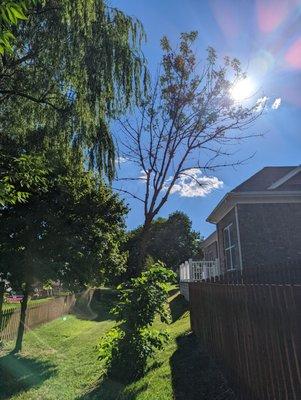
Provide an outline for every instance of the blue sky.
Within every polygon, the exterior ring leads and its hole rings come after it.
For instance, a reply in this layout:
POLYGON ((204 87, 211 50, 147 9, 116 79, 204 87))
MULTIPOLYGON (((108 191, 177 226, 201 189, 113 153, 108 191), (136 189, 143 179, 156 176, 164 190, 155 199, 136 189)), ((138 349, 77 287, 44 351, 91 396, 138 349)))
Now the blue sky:
MULTIPOLYGON (((216 170, 213 175, 223 182, 223 187, 218 189, 203 197, 181 197, 177 194, 172 194, 160 215, 165 216, 176 210, 181 210, 188 214, 193 223, 193 227, 205 236, 213 231, 214 226, 206 222, 206 218, 222 197, 227 192, 257 171, 265 166, 282 165, 301 165, 301 0, 210 0, 111 0, 110 4, 119 8, 128 14, 137 17, 143 23, 147 36, 147 42, 142 48, 148 60, 150 72, 154 72, 161 57, 159 42, 162 35, 167 35, 173 43, 177 42, 180 33, 195 30, 200 33, 196 48, 201 59, 208 45, 216 49, 220 57, 227 55, 240 59, 259 91, 272 100, 280 97, 282 105, 276 110, 270 110, 256 124, 251 131, 255 133, 265 133, 262 138, 252 138, 239 147, 238 157, 242 159, 253 153, 257 154, 244 165, 235 169, 231 168, 216 170)), ((127 202, 131 209, 127 219, 128 229, 132 229, 143 222, 142 205, 126 196, 127 202)), ((121 169, 132 168, 126 163, 121 163, 121 169)))

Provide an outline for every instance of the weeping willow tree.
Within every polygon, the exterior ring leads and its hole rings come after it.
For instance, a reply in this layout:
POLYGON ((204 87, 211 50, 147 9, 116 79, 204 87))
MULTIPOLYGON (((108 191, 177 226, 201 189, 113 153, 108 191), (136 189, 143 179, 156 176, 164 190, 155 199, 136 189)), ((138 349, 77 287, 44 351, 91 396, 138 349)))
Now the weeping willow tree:
MULTIPOLYGON (((27 138, 34 134, 38 143, 68 143, 84 155, 86 165, 112 179, 114 175, 114 145, 109 129, 109 121, 137 103, 147 84, 147 74, 144 57, 141 51, 141 44, 145 37, 142 25, 138 20, 127 16, 119 10, 107 6, 103 0, 46 0, 37 2, 29 2, 26 11, 27 19, 11 26, 14 38, 12 51, 3 53, 0 57, 0 133, 2 137, 18 138, 18 142, 27 143, 27 138)), ((5 171, 1 170, 0 177, 5 175, 5 171)))
MULTIPOLYGON (((5 211, 10 219, 20 208, 22 212, 16 220, 25 230, 24 215, 32 210, 31 222, 38 221, 38 208, 44 216, 41 223, 43 227, 49 206, 32 207, 35 201, 40 205, 41 196, 50 201, 55 194, 54 204, 59 204, 60 196, 59 190, 50 191, 47 178, 58 162, 56 157, 50 157, 48 153, 59 151, 66 164, 90 169, 111 180, 114 175, 114 145, 109 128, 109 121, 138 103, 147 83, 147 71, 141 48, 145 35, 140 22, 116 9, 108 7, 103 0, 34 0, 25 2, 3 0, 0 21, 0 39, 6 38, 5 49, 0 52, 0 213, 5 211), (16 5, 27 3, 21 18, 11 17, 16 5), (9 9, 8 18, 2 15, 9 9), (29 201, 22 209, 22 201, 29 201)), ((27 254, 32 255, 42 236, 27 232, 27 244, 17 248, 22 265, 30 266, 33 262, 27 262, 27 254)), ((20 285, 24 290, 24 299, 28 298, 27 271, 20 285)), ((27 301, 22 302, 21 321, 25 321, 27 301)), ((3 260, 0 264, 0 277, 8 271, 3 260)), ((103 247, 114 251, 114 240, 103 247)), ((52 254, 57 254, 57 241, 53 241, 52 254)), ((83 219, 87 218, 87 201, 83 207, 83 219)), ((2 240, 0 244, 0 260, 4 257, 2 240)), ((22 338, 24 329, 21 322, 18 337, 22 338)), ((9 232, 7 238, 12 238, 15 233, 9 232)), ((119 222, 113 221, 109 224, 113 227, 119 222)), ((8 229, 8 224, 3 222, 3 228, 8 229)), ((74 173, 74 178, 80 178, 78 173, 74 173)), ((73 236, 69 232, 65 237, 73 236)), ((110 230, 106 225, 106 233, 110 230)))

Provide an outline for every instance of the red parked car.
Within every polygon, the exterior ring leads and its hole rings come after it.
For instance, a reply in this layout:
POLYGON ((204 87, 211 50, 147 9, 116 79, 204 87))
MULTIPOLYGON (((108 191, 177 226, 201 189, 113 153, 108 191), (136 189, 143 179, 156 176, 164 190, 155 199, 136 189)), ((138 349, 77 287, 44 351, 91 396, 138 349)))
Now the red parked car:
POLYGON ((8 299, 6 299, 8 303, 16 303, 21 302, 24 296, 21 294, 11 294, 11 295, 6 298, 8 299))

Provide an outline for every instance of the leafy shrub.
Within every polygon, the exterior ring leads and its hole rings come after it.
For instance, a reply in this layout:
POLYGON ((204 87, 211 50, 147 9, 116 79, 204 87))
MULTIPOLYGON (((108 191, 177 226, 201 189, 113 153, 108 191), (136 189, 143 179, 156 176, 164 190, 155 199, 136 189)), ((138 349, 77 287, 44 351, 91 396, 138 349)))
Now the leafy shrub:
POLYGON ((104 360, 109 375, 123 381, 132 381, 144 375, 146 371, 148 359, 154 356, 157 350, 163 349, 165 343, 168 339, 168 334, 164 331, 160 331, 150 328, 158 314, 163 322, 169 323, 169 313, 166 306, 169 283, 175 281, 176 275, 170 270, 165 268, 163 264, 159 262, 152 265, 148 271, 143 272, 139 277, 131 279, 130 283, 124 284, 119 287, 120 291, 119 303, 111 310, 115 316, 119 325, 108 332, 101 340, 99 346, 99 355, 100 359, 104 360))

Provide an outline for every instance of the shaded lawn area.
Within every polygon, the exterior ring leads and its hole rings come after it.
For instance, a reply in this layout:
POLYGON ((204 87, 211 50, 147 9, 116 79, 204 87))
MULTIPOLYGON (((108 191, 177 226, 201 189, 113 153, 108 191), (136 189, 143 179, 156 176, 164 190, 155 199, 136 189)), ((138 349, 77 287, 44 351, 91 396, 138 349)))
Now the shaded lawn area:
MULTIPOLYGON (((102 363, 97 358, 96 347, 100 337, 115 324, 107 312, 108 303, 105 308, 99 306, 94 308, 100 316, 94 320, 85 320, 82 314, 80 319, 70 315, 47 324, 31 332, 25 336, 24 348, 22 354, 17 357, 7 355, 0 358, 1 371, 7 376, 0 376, 0 399, 44 400, 91 400, 95 399, 108 400, 206 400, 234 400, 233 394, 229 389, 223 377, 205 352, 200 351, 193 335, 189 333, 189 316, 186 303, 176 292, 170 299, 173 321, 167 328, 171 338, 164 351, 158 354, 155 359, 149 365, 149 369, 145 377, 127 386, 103 377, 102 363)), ((157 321, 155 326, 165 329, 166 326, 157 321)))

